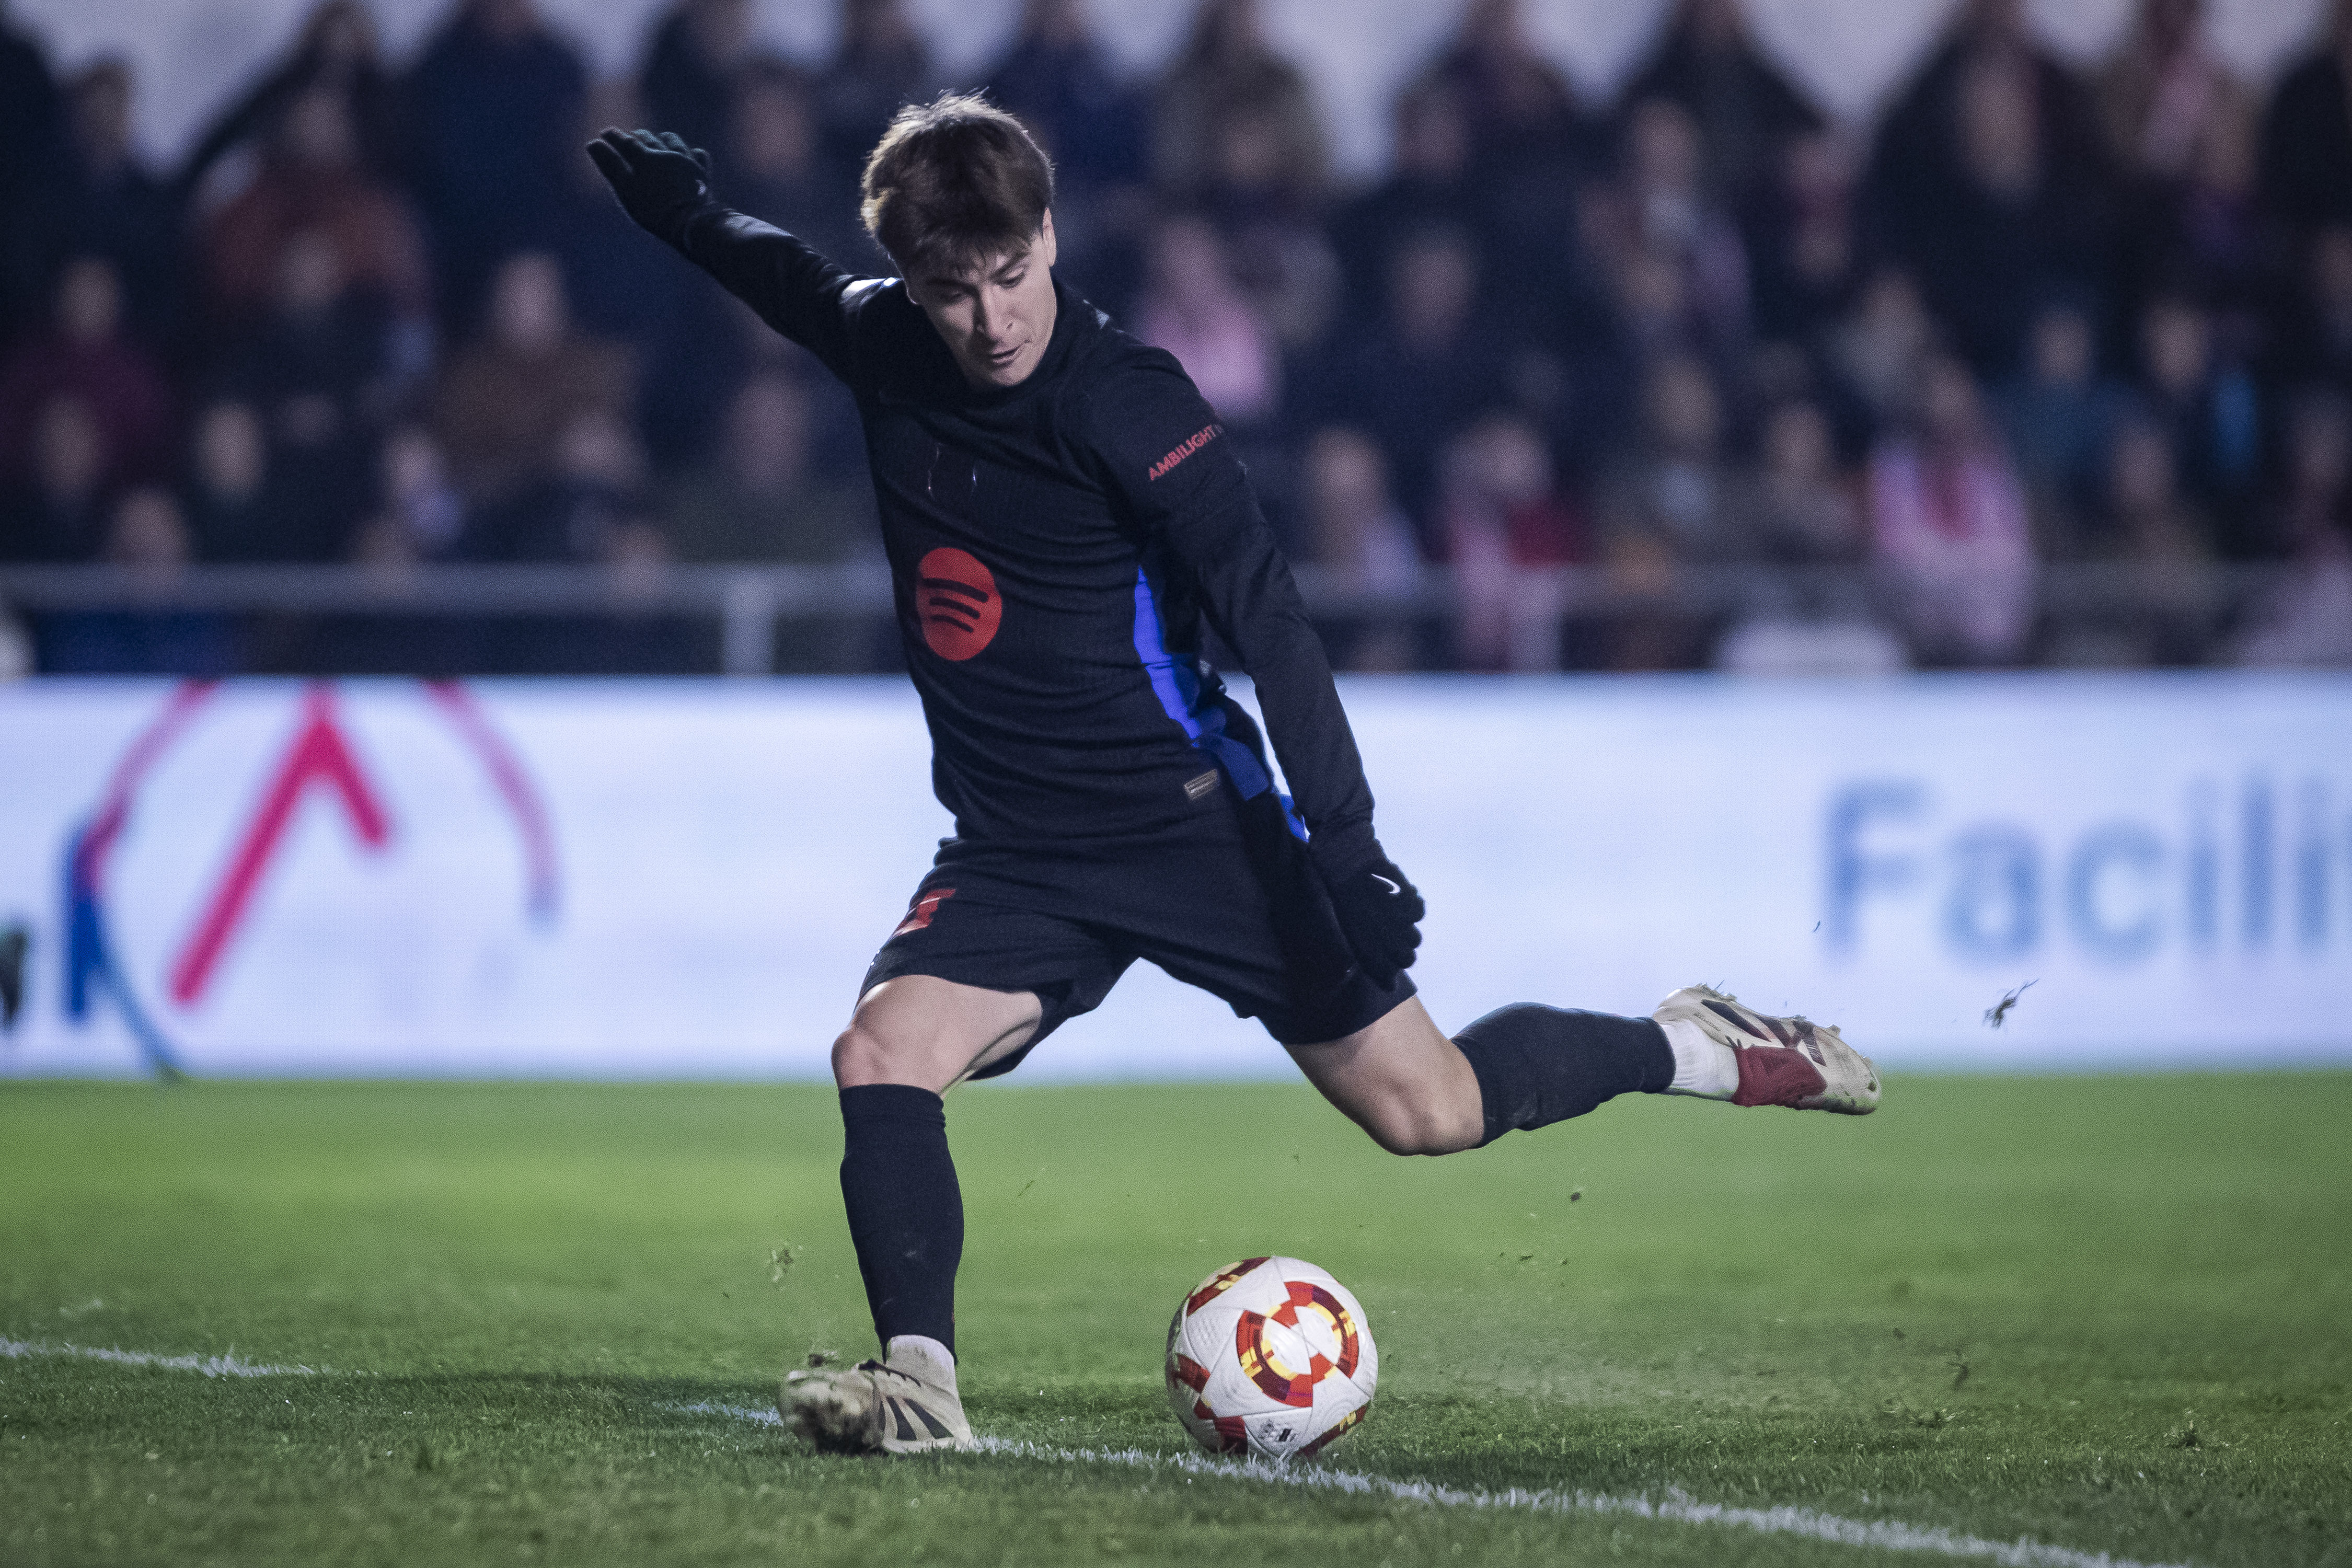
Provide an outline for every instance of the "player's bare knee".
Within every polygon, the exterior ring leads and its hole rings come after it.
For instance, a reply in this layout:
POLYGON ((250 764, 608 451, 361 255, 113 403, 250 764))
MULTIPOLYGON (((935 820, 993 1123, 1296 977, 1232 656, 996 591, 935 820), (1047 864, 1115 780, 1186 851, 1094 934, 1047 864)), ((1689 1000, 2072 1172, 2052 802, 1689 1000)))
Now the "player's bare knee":
POLYGON ((1407 1094, 1388 1097, 1368 1109, 1359 1121, 1384 1152, 1400 1155, 1437 1155, 1457 1152, 1476 1145, 1484 1125, 1466 1125, 1452 1107, 1431 1105, 1407 1094))
POLYGON ((874 1083, 897 1081, 895 1055, 880 1035, 855 1020, 835 1038, 830 1058, 837 1087, 847 1088, 874 1083))

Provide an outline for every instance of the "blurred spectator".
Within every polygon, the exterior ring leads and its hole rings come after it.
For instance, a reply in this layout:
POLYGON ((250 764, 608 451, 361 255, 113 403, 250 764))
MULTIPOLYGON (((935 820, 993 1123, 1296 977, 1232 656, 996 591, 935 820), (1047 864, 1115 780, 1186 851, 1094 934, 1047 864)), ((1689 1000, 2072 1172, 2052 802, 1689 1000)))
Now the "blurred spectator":
POLYGON ((1115 317, 1127 317, 1141 284, 1143 231, 1149 213, 1150 100, 1150 88, 1126 81, 1089 18, 1090 0, 1024 0, 1020 31, 1008 52, 989 68, 985 90, 992 100, 1017 115, 1039 140, 1055 163, 1056 185, 1055 217, 1060 253, 1056 274, 1115 317))
POLYGON ((0 504, 0 559, 36 562, 74 562, 93 559, 100 547, 111 458, 103 426, 82 398, 62 392, 48 398, 35 414, 27 473, 6 483, 0 504))
POLYGON ((1588 551, 1582 517, 1556 492, 1551 458, 1538 431, 1517 415, 1496 412, 1457 437, 1445 452, 1441 538, 1455 574, 1458 661, 1469 669, 1554 670, 1561 664, 1566 575, 1559 569, 1583 558, 1588 551))
MULTIPOLYGON (((555 251, 571 313, 582 333, 629 345, 635 368, 640 433, 655 463, 669 468, 700 452, 712 438, 727 397, 741 374, 745 341, 735 322, 751 312, 628 219, 584 153, 567 166, 561 245, 555 251)), ((582 141, 608 125, 641 125, 645 119, 627 78, 601 79, 592 88, 582 123, 582 141)), ((721 195, 735 205, 731 191, 721 195)))
POLYGON ((436 397, 434 426, 469 503, 503 503, 525 489, 544 485, 555 473, 565 434, 583 414, 625 416, 630 402, 631 368, 625 349, 581 335, 570 319, 562 274, 544 253, 525 253, 508 259, 497 276, 483 338, 451 360, 436 397))
POLYGON ((806 389, 793 377, 770 373, 755 375, 738 391, 728 411, 724 438, 717 452, 688 471, 671 488, 666 510, 669 538, 678 560, 688 562, 761 562, 814 564, 837 563, 874 546, 876 523, 869 486, 825 482, 813 468, 813 404, 806 389))
POLYGON ((2079 515, 2094 505, 2105 467, 2109 435, 2124 394, 2098 374, 2095 328, 2085 302, 2079 295, 2055 294, 2032 319, 2024 372, 2001 388, 1996 404, 2021 478, 2049 531, 2060 537, 2070 531, 2079 515))
POLYGON ((1691 299, 1689 272, 1672 254, 1638 248, 1621 252, 1605 242, 1591 247, 1610 266, 1608 292, 1600 319, 1602 331, 1592 332, 1585 345, 1585 377, 1604 390, 1586 397, 1591 417, 1589 428, 1580 433, 1585 451, 1604 458, 1617 446, 1619 430, 1639 423, 1639 383, 1660 359, 1677 354, 1704 354, 1709 345, 1691 299))
POLYGON ((2224 100, 2204 117, 2200 134, 2180 176, 2147 185, 2139 195, 2132 246, 2135 277, 2128 281, 2136 295, 2164 287, 2188 288, 2247 324, 2238 329, 2242 337, 2254 335, 2251 319, 2265 307, 2276 266, 2273 226, 2258 203, 2254 106, 2242 94, 2224 100))
POLYGON ((1747 208, 1747 246, 1753 284, 1753 315, 1760 336, 1811 344, 1834 319, 1849 308, 1861 286, 1866 259, 1855 223, 1856 169, 1853 144, 1839 132, 1825 130, 1798 135, 1786 142, 1777 164, 1777 177, 1758 193, 1747 208))
MULTIPOLYGON (((991 100, 1018 117, 1049 152, 1064 201, 1093 202, 1107 189, 1139 185, 1149 175, 1146 107, 1124 82, 1090 24, 1087 0, 1024 0, 1020 31, 1011 49, 986 74, 991 100)), ((1057 235, 1065 226, 1057 211, 1057 235)))
POLYGON ((329 86, 307 87, 288 103, 255 179, 211 219, 205 239, 206 266, 216 317, 230 331, 261 314, 278 283, 288 247, 298 235, 322 234, 332 245, 345 286, 375 296, 403 315, 422 319, 428 306, 429 282, 423 241, 404 201, 362 166, 349 99, 329 86))
POLYGON ((2352 164, 2352 0, 2336 0, 2331 21, 2315 47, 2289 68, 2273 91, 2262 134, 2262 184, 2265 205, 2275 216, 2296 227, 2352 222, 2352 184, 2344 174, 2352 164))
POLYGON ((467 518, 464 501, 448 474, 446 458, 431 434, 421 426, 403 425, 388 434, 381 448, 377 510, 362 527, 355 542, 354 558, 370 564, 396 566, 447 559, 456 553, 465 536, 467 518))
POLYGON ((730 159, 716 165, 716 181, 722 201, 801 237, 844 268, 861 272, 878 258, 858 219, 858 188, 822 158, 811 85, 804 72, 782 61, 762 60, 745 67, 734 89, 732 126, 725 144, 730 159))
POLYGON ((1714 201, 1737 208, 1753 198, 1780 169, 1787 145, 1796 137, 1822 131, 1824 120, 1751 40, 1738 0, 1682 0, 1655 55, 1627 86, 1622 98, 1629 104, 1661 99, 1679 105, 1691 118, 1698 132, 1704 184, 1714 201))
POLYGON ((194 552, 208 562, 268 563, 327 559, 329 553, 319 535, 317 509, 273 473, 262 418, 249 404, 225 399, 203 409, 194 425, 190 479, 185 494, 185 515, 193 532, 194 552))
POLYGON ((589 407, 578 411, 560 431, 552 469, 530 486, 471 514, 465 551, 473 559, 500 562, 599 564, 608 569, 618 613, 594 617, 542 617, 511 621, 488 643, 493 666, 523 673, 679 673, 696 666, 694 637, 682 623, 647 611, 644 602, 658 592, 671 551, 650 513, 644 454, 630 428, 609 409, 589 407))
POLYGON ((2234 652, 2238 662, 2254 665, 2352 667, 2352 403, 2329 388, 2304 395, 2289 423, 2284 491, 2273 533, 2289 543, 2293 563, 2291 574, 2252 606, 2234 652))
MULTIPOLYGON (((1884 674, 1902 669, 1908 660, 1901 644, 1875 621, 1875 606, 1851 579, 1804 571, 1754 580, 1743 589, 1737 622, 1715 647, 1715 668, 1746 675, 1803 676, 1884 674)), ((1856 488, 1839 467, 1830 422, 1817 404, 1793 396, 1770 407, 1760 425, 1759 468, 1751 500, 1756 545, 1764 560, 1787 568, 1848 568, 1859 563, 1867 549, 1868 533, 1856 488)))
POLYGON ((1937 328, 1907 272, 1887 266, 1873 273, 1846 317, 1831 331, 1824 358, 1834 395, 1844 407, 1847 437, 1858 428, 1865 445, 1905 414, 1925 360, 1937 346, 1937 328))
POLYGON ((1286 195, 1306 203, 1320 199, 1328 174, 1327 140, 1307 77, 1295 63, 1275 51, 1263 35, 1257 0, 1201 0, 1188 40, 1160 82, 1153 111, 1152 166, 1156 184, 1165 195, 1195 200, 1212 197, 1221 184, 1246 189, 1275 185, 1286 195))
MULTIPOLYGON (((229 627, 223 616, 205 612, 117 610, 66 614, 44 618, 41 665, 46 673, 93 675, 169 675, 211 679, 233 673, 236 663, 229 627)), ((164 590, 185 570, 192 553, 186 525, 172 495, 158 488, 140 488, 128 492, 114 506, 106 531, 105 559, 138 586, 164 590)))
POLYGON ((2083 540, 2089 556, 2151 564, 2176 565, 2210 559, 2210 525, 2182 492, 2168 432, 2149 420, 2133 416, 2118 422, 2108 447, 2105 501, 2097 527, 2083 540))
POLYGON ((464 552, 472 559, 497 562, 583 563, 606 562, 639 554, 638 533, 649 527, 645 459, 635 435, 612 408, 589 405, 574 409, 558 428, 546 468, 471 512, 464 552))
POLYGON ((1602 525, 1612 549, 1646 547, 1675 562, 1713 564, 1752 559, 1758 545, 1745 479, 1727 459, 1722 400, 1705 363, 1691 354, 1664 356, 1648 373, 1642 393, 1643 436, 1639 450, 1608 479, 1601 503, 1602 525))
POLYGON ((1948 38, 1881 127, 1870 180, 1874 204, 1895 250, 1919 278, 1923 294, 1951 331, 1952 342, 1981 374, 2006 374, 2016 363, 2035 290, 2055 279, 2102 287, 2110 263, 2102 144, 2084 94, 2072 75, 2034 44, 2022 21, 2020 0, 1969 0, 1948 38))
POLYGON ((2206 652, 2208 618, 2194 570, 2211 560, 2208 523, 2180 492, 2171 447, 2163 429, 2144 418, 2131 416, 2117 424, 2108 450, 2105 494, 2094 523, 2071 543, 2086 558, 2132 568, 2133 603, 2075 616, 2045 652, 2045 661, 2055 665, 2132 668, 2191 664, 2206 652))
POLYGON ((717 164, 734 159, 735 93, 751 49, 751 0, 677 0, 654 28, 638 80, 646 125, 680 135, 689 145, 709 151, 717 164))
MULTIPOLYGON (((436 443, 419 425, 403 425, 393 429, 382 445, 374 510, 353 537, 352 557, 355 563, 394 579, 422 563, 453 559, 465 535, 467 515, 436 443)), ((317 629, 319 666, 356 674, 394 674, 446 679, 489 668, 485 650, 497 647, 499 638, 480 623, 441 615, 331 617, 317 629)))
POLYGON ((1330 221, 1330 237, 1344 286, 1339 317, 1343 322, 1367 321, 1379 314, 1385 281, 1395 247, 1403 237, 1440 226, 1479 235, 1484 213, 1472 175, 1468 126, 1457 98, 1443 85, 1422 82, 1399 94, 1394 106, 1392 158, 1386 177, 1340 207, 1330 221))
MULTIPOLYGON (((1423 566, 1411 521, 1397 505, 1389 487, 1387 464, 1378 446, 1358 430, 1331 426, 1317 433, 1307 445, 1304 463, 1305 511, 1311 560, 1328 570, 1330 585, 1342 595, 1407 595, 1420 584, 1423 566)), ((1398 616, 1349 616, 1323 629, 1336 668, 1359 671, 1410 669, 1414 664, 1414 636, 1410 621, 1398 616)))
POLYGON ((1885 439, 1872 457, 1868 479, 1870 524, 1874 554, 1894 590, 1901 626, 1919 660, 1936 664, 2007 664, 2021 656, 2032 624, 2034 565, 2025 498, 2013 470, 1983 414, 1975 380, 1964 362, 1938 355, 1925 366, 1913 427, 1885 439))
POLYGON ((56 285, 50 329, 23 343, 0 364, 0 478, 21 473, 40 411, 57 396, 71 396, 97 422, 114 479, 150 479, 169 472, 173 399, 162 368, 150 355, 126 340, 122 331, 122 296, 119 277, 110 260, 82 256, 66 265, 56 285))
POLYGON ((398 184, 403 175, 403 140, 399 91, 385 65, 371 12, 358 0, 322 0, 311 9, 288 55, 205 127, 180 169, 179 183, 189 191, 198 188, 226 156, 252 143, 266 147, 277 141, 295 103, 310 92, 322 92, 339 100, 350 125, 354 160, 374 183, 398 184))
POLYGON ((412 185, 433 244, 437 297, 445 322, 467 322, 476 316, 488 280, 502 258, 517 251, 551 246, 560 237, 574 168, 582 160, 580 130, 587 80, 579 53, 546 27, 530 0, 458 0, 448 21, 430 38, 404 83, 412 185))
POLYGON ((1285 349, 1302 349, 1319 338, 1330 321, 1339 297, 1339 268, 1323 227, 1328 175, 1324 133, 1305 76, 1294 63, 1276 53, 1262 36, 1255 0, 1202 0, 1188 45, 1159 83, 1155 110, 1154 168, 1162 195, 1207 213, 1226 239, 1236 280, 1285 349))
POLYGON ((1371 324, 1342 329, 1328 347, 1320 368, 1302 379, 1310 394, 1301 412, 1313 421, 1350 425, 1370 435, 1388 456, 1398 499, 1425 529, 1433 523, 1439 452, 1449 439, 1480 413, 1508 397, 1508 346, 1476 313, 1479 259, 1467 234, 1440 227, 1418 233, 1400 244, 1389 269, 1384 313, 1371 324))
POLYGON ((1681 274, 1675 286, 1689 329, 1685 346, 1707 354, 1721 373, 1734 370, 1748 345, 1748 266, 1745 247, 1730 216, 1713 203, 1702 185, 1696 126, 1688 112, 1670 100, 1656 98, 1635 105, 1629 114, 1622 174, 1594 201, 1586 231, 1605 247, 1621 276, 1639 257, 1651 265, 1668 264, 1681 274))
POLYGON ((1759 439, 1759 471, 1753 500, 1754 543, 1763 558, 1781 564, 1803 566, 1851 565, 1862 558, 1868 540, 1859 502, 1852 484, 1839 469, 1832 427, 1822 409, 1812 402, 1792 398, 1770 409, 1762 423, 1759 439))
POLYGON ((67 227, 70 193, 62 176, 70 165, 64 108, 43 50, 29 37, 5 24, 5 11, 0 11, 0 213, 6 216, 0 224, 0 342, 5 342, 39 314, 47 294, 56 247, 67 227))
POLYGON ((1472 160, 1487 218, 1483 234, 1501 275, 1525 277, 1539 291, 1577 287, 1577 269, 1566 256, 1580 222, 1576 189, 1607 163, 1605 129, 1580 103, 1567 79, 1527 35, 1520 0, 1468 0, 1456 33, 1422 79, 1450 96, 1466 117, 1472 160))
MULTIPOLYGON (((575 165, 576 227, 562 259, 580 321, 589 331, 628 342, 636 353, 640 433, 653 466, 667 474, 699 460, 718 444, 730 400, 761 353, 803 357, 738 302, 634 227, 584 158, 575 165)), ((822 153, 812 81, 799 68, 771 57, 742 63, 730 79, 730 129, 715 152, 713 184, 719 201, 796 235, 852 273, 870 271, 883 260, 862 229, 855 177, 822 153)), ((589 127, 637 124, 643 118, 626 100, 625 83, 604 82, 595 89, 589 127)), ((845 393, 829 385, 828 395, 835 407, 847 401, 845 393)))
POLYGON ((2220 59, 2204 30, 2204 0, 2143 0, 2131 31, 2102 69, 2097 85, 2101 113, 2113 163, 2140 179, 2169 182, 2186 177, 2200 146, 2220 117, 2245 115, 2251 106, 2244 89, 2220 59))
POLYGON ((1430 70, 1430 79, 1449 88, 1466 110, 1477 163, 1489 169, 1511 168, 1549 179, 1569 177, 1597 165, 1601 135, 1585 113, 1566 77, 1528 37, 1520 0, 1468 0, 1456 34, 1430 70))
POLYGON ((930 98, 943 84, 903 0, 840 0, 838 47, 817 79, 819 121, 823 149, 839 174, 855 184, 870 152, 899 107, 930 98))
POLYGON ((2284 317, 2276 357, 2282 379, 2291 382, 2323 382, 2352 395, 2352 225, 2332 225, 2315 233, 2304 251, 2303 286, 2284 317))
POLYGON ((328 523, 318 541, 327 558, 343 554, 340 533, 360 511, 375 438, 425 370, 420 323, 398 321, 382 300, 347 289, 335 245, 320 230, 291 235, 281 254, 268 315, 231 345, 215 379, 223 391, 251 403, 265 420, 277 467, 284 468, 289 488, 305 495, 328 523))
POLYGON ((2267 531, 2286 554, 2306 561, 2323 558, 2340 547, 2352 522, 2352 401, 2333 388, 2313 388, 2302 394, 2287 424, 2284 471, 2274 520, 2267 531))
POLYGON ((1234 282, 1223 243, 1214 229, 1199 217, 1179 215, 1161 219, 1153 232, 1148 285, 1136 315, 1136 331, 1145 342, 1171 352, 1222 419, 1244 429, 1268 422, 1276 414, 1281 390, 1280 363, 1273 336, 1234 282))
POLYGON ((2148 302, 2139 321, 2140 390, 2152 416, 2169 433, 2183 486, 2199 503, 2213 513, 2234 555, 2247 552, 2241 534, 2259 486, 2262 452, 2262 420, 2258 392, 2246 368, 2217 352, 2212 318, 2194 301, 2178 295, 2159 295, 2148 302))
POLYGON ((69 241, 79 254, 101 257, 112 263, 123 283, 126 317, 134 331, 147 342, 160 347, 173 342, 182 289, 179 274, 181 201, 172 184, 150 172, 138 157, 131 137, 132 76, 128 62, 119 57, 104 57, 83 68, 68 84, 77 186, 69 241))
POLYGON ((1318 191, 1279 161, 1284 130, 1265 106, 1242 106, 1218 129, 1217 163, 1203 202, 1226 238, 1237 279, 1286 349, 1303 348, 1318 339, 1331 322, 1341 292, 1339 268, 1325 234, 1318 191))

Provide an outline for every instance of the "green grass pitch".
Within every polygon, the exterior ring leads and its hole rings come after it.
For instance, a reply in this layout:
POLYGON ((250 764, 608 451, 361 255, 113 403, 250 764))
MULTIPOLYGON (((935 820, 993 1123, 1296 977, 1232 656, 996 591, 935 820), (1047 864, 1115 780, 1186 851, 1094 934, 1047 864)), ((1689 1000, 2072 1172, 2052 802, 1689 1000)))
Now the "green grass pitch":
MULTIPOLYGON (((1895 1078, 1881 1114, 1859 1121, 1643 1099, 1465 1157, 1391 1159, 1297 1085, 972 1089, 950 1099, 970 1226, 959 1320, 968 1404, 982 1433, 1055 1449, 1185 1451, 1159 1381, 1163 1331, 1176 1300, 1216 1264, 1276 1249, 1328 1267, 1364 1300, 1383 1353, 1377 1413, 1318 1468, 1492 1491, 1514 1487, 1819 1513, 2161 1563, 2352 1564, 2352 1073, 2061 1079, 1895 1078)), ((198 1083, 180 1088, 13 1082, 0 1095, 0 1563, 1849 1563, 1936 1560, 1911 1551, 1625 1513, 1465 1507, 1141 1464, 1008 1452, 868 1461, 812 1455, 778 1429, 696 1406, 766 1405, 778 1371, 816 1350, 866 1354, 869 1333, 837 1197, 833 1096, 817 1087, 198 1083), (222 1377, 54 1353, 68 1345, 317 1367, 317 1375, 222 1377)))

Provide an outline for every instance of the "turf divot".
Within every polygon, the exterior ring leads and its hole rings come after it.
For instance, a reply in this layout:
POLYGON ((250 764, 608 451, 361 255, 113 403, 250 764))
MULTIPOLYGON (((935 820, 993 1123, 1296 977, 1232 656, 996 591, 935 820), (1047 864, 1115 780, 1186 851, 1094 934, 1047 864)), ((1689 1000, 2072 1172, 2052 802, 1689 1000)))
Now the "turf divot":
MULTIPOLYGON (((976 1445, 982 1453, 1054 1463, 1110 1465, 1177 1471, 1194 1476, 1375 1497, 1436 1507, 1626 1516, 1800 1537, 1837 1544, 1990 1562, 2005 1568, 2190 1568, 2181 1563, 2154 1563, 2045 1544, 2030 1539, 2000 1542, 1896 1521, 1854 1520, 1796 1507, 1753 1509, 1703 1503, 1670 1489, 1663 1501, 1643 1497, 1544 1489, 1467 1489, 1317 1466, 1281 1466, 1256 1459, 1239 1461, 1130 1448, 1072 1448, 981 1436, 976 1445)), ((782 1426, 780 1413, 772 1409, 704 1402, 672 1407, 682 1414, 720 1415, 761 1426, 782 1426)))

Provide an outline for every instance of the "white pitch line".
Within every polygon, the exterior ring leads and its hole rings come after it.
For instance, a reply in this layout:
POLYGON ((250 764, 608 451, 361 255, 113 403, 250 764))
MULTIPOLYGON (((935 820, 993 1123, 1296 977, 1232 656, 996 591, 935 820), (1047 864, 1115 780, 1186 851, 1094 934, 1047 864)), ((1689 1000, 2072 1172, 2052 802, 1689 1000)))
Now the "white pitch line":
POLYGON ((317 1375, 326 1370, 304 1365, 287 1366, 254 1363, 238 1360, 232 1352, 220 1355, 165 1355, 111 1348, 24 1342, 0 1335, 0 1356, 11 1359, 39 1358, 67 1358, 90 1360, 123 1365, 194 1372, 207 1377, 252 1377, 317 1375))
MULTIPOLYGON (((1842 1545, 1983 1560, 2009 1568, 2189 1568, 2184 1564, 2152 1563, 2042 1543, 2030 1538, 2001 1542, 1895 1521, 1854 1520, 1796 1507, 1749 1509, 1699 1502, 1673 1489, 1661 1502, 1639 1496, 1542 1489, 1466 1489, 1317 1466, 1283 1467, 1259 1459, 1234 1460, 1139 1449, 1064 1448, 1025 1441, 982 1437, 975 1445, 982 1452, 1051 1462, 1107 1464, 1286 1487, 1381 1497, 1397 1501, 1453 1508, 1618 1515, 1803 1537, 1842 1545)), ((721 1415, 772 1427, 782 1424, 777 1410, 713 1403, 674 1406, 684 1413, 721 1415)))
MULTIPOLYGON (((1443 1507, 1572 1514, 1622 1515, 1803 1537, 1837 1544, 1990 1561, 2005 1568, 2190 1568, 2179 1563, 2152 1563, 2046 1544, 2029 1538, 2000 1542, 1896 1521, 1855 1520, 1791 1506, 1755 1510, 1699 1502, 1672 1489, 1662 1502, 1640 1496, 1542 1489, 1465 1489, 1318 1466, 1277 1466, 1259 1459, 1234 1460, 1139 1449, 1063 1448, 1021 1440, 981 1438, 976 1447, 984 1453, 1051 1462, 1105 1464, 1354 1495, 1443 1507)), ((0 1357, 74 1357, 119 1364, 194 1372, 208 1377, 319 1375, 327 1369, 244 1363, 233 1356, 165 1355, 106 1348, 28 1342, 0 1336, 0 1357)), ((669 1407, 683 1414, 719 1415, 770 1427, 783 1425, 773 1408, 702 1402, 669 1407)))

